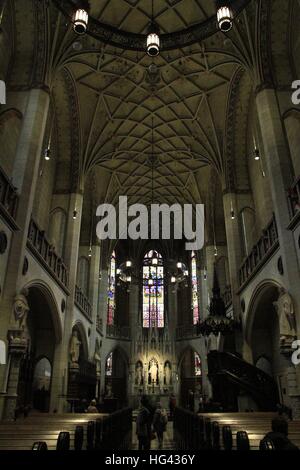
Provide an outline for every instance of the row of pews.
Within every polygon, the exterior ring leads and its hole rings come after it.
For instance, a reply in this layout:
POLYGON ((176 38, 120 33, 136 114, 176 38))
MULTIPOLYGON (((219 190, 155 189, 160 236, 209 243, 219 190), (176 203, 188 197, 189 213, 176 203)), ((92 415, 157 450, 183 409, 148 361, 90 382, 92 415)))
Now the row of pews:
MULTIPOLYGON (((196 414, 181 408, 177 408, 175 412, 173 425, 174 429, 174 438, 176 446, 179 450, 202 449, 227 450, 259 450, 261 441, 267 433, 271 431, 271 427, 272 419, 278 415, 273 412, 228 413, 210 413, 196 414)), ((289 438, 294 444, 300 448, 300 421, 289 421, 289 438)), ((263 450, 271 450, 271 445, 263 448, 263 450)))
POLYGON ((78 414, 76 413, 35 415, 20 419, 14 422, 4 421, 0 422, 0 450, 56 450, 60 451, 77 450, 99 450, 103 449, 108 450, 113 447, 116 450, 121 450, 129 448, 132 438, 132 409, 127 408, 115 412, 111 414, 78 414))

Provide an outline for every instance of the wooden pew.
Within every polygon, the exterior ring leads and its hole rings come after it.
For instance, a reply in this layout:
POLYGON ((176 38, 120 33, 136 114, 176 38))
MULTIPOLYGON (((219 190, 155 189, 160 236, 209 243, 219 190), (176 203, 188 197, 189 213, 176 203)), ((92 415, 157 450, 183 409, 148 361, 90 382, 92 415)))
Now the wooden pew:
MULTIPOLYGON (((204 413, 199 415, 204 419, 209 419, 211 423, 216 422, 219 424, 220 430, 220 446, 222 450, 224 447, 222 432, 222 428, 225 426, 230 426, 232 432, 233 442, 233 450, 236 449, 236 436, 238 431, 246 431, 248 434, 251 450, 258 450, 260 441, 271 429, 271 425, 272 419, 278 415, 275 413, 252 412, 250 413, 204 413)), ((300 421, 289 421, 289 439, 300 448, 300 421)))

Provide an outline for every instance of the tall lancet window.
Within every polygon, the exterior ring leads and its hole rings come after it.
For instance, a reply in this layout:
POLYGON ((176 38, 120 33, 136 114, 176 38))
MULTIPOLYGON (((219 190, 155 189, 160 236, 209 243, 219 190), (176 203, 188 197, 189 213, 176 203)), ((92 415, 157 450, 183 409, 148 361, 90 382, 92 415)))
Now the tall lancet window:
POLYGON ((109 325, 113 325, 114 323, 115 297, 115 284, 116 264, 116 260, 115 253, 114 250, 111 256, 108 277, 108 294, 107 315, 107 324, 109 325))
POLYGON ((164 328, 164 272, 162 256, 158 253, 152 250, 145 254, 143 262, 143 328, 150 328, 155 327, 164 328))
POLYGON ((191 270, 192 292, 192 301, 193 319, 193 323, 194 325, 198 323, 200 318, 199 317, 199 309, 198 290, 197 269, 196 256, 194 252, 192 250, 191 259, 191 270))

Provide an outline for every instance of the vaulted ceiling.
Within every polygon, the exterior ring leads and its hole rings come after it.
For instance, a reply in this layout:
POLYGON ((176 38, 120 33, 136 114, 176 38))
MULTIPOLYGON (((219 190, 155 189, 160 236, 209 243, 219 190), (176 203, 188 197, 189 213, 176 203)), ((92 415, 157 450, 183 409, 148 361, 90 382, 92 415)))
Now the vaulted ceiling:
MULTIPOLYGON (((96 166, 92 173, 101 184, 95 184, 101 194, 101 199, 112 201, 120 194, 129 196, 131 202, 150 202, 152 197, 152 177, 153 173, 155 201, 160 202, 202 202, 205 198, 204 191, 209 189, 207 182, 209 175, 203 168, 210 164, 221 176, 224 169, 223 144, 230 83, 235 72, 245 59, 242 53, 245 38, 236 29, 229 36, 219 33, 201 42, 185 48, 161 53, 159 57, 152 59, 144 52, 128 51, 100 43, 91 37, 78 38, 71 31, 63 37, 60 45, 61 62, 75 80, 79 104, 83 154, 82 169, 86 175, 96 166)), ((129 32, 145 33, 151 17, 151 0, 95 0, 90 2, 92 16, 102 22, 129 32)), ((205 20, 214 14, 214 2, 210 0, 154 0, 154 15, 162 33, 178 31, 205 20)))

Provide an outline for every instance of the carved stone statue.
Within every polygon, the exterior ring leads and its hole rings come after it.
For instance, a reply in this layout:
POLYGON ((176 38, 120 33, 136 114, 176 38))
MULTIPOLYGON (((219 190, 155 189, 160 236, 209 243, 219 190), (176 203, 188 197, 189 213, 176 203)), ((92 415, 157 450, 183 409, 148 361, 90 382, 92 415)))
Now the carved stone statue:
POLYGON ((80 347, 81 343, 79 339, 78 338, 78 334, 76 330, 74 330, 72 334, 72 336, 70 344, 70 355, 71 363, 74 364, 78 364, 79 357, 80 353, 80 347))
POLYGON ((95 354, 94 353, 94 358, 96 365, 96 373, 97 377, 100 377, 101 375, 101 360, 99 348, 96 347, 95 354))
POLYGON ((288 292, 283 288, 279 288, 279 297, 277 301, 273 303, 277 311, 279 319, 280 343, 281 345, 292 342, 296 335, 296 324, 294 308, 292 299, 288 292))
POLYGON ((150 371, 149 369, 150 376, 150 380, 152 384, 154 382, 156 385, 157 381, 157 377, 158 367, 155 361, 153 359, 150 364, 150 371))
POLYGON ((167 386, 171 384, 171 371, 170 364, 168 362, 165 364, 164 371, 165 383, 167 386))
POLYGON ((136 369, 136 384, 138 385, 142 385, 143 381, 143 368, 141 364, 139 363, 138 362, 136 369))
POLYGON ((29 311, 29 307, 26 296, 23 294, 17 294, 14 300, 13 308, 14 318, 17 325, 19 329, 25 329, 27 321, 27 316, 29 311))

